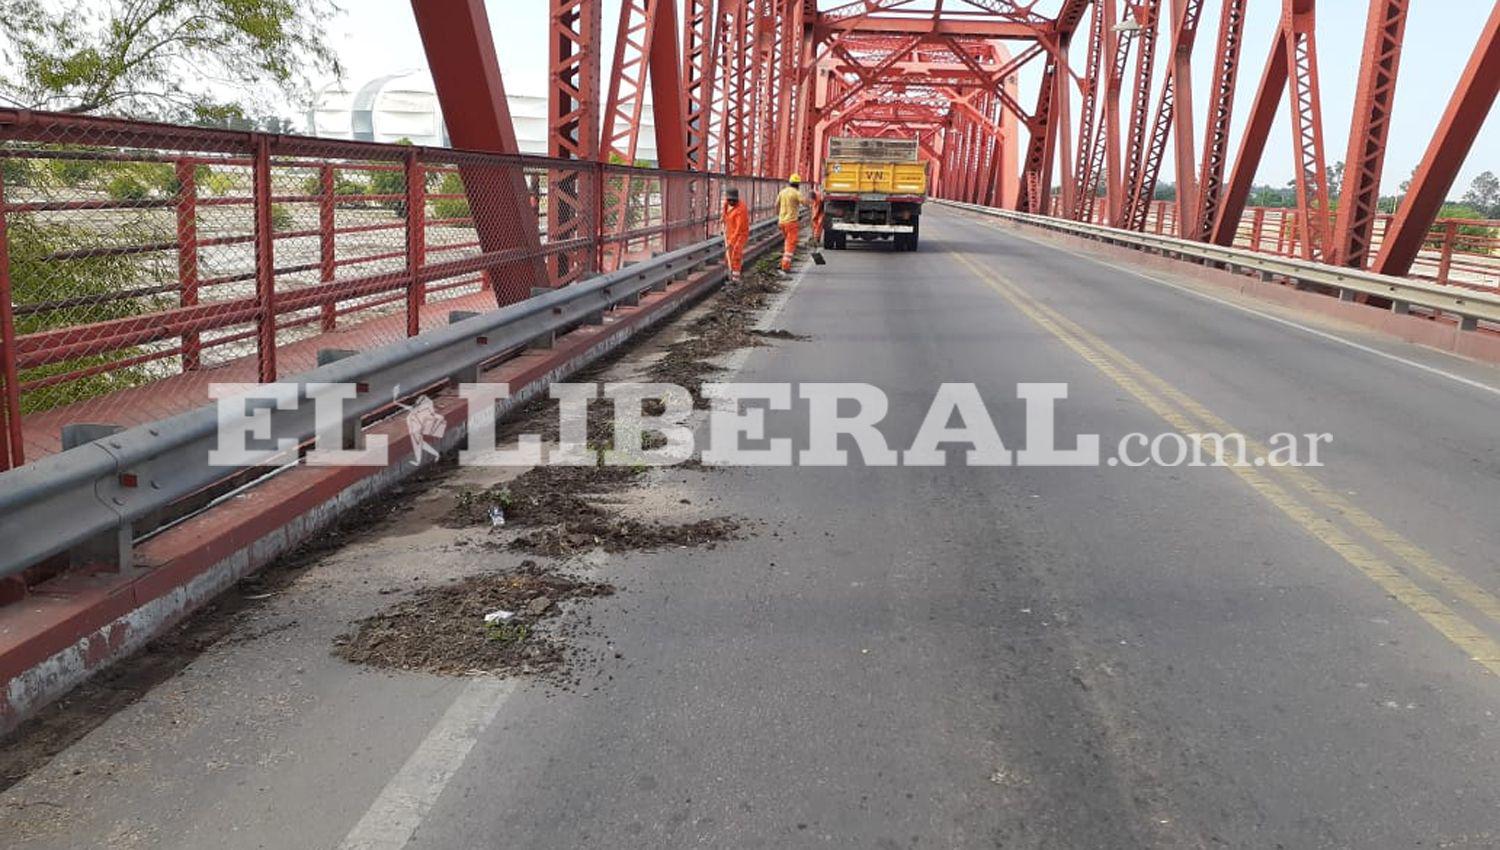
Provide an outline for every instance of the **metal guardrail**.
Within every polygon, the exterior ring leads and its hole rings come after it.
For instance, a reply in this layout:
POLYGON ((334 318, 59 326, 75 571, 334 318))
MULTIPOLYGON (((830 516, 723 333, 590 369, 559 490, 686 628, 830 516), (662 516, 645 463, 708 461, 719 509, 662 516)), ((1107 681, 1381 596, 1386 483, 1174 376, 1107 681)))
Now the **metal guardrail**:
MULTIPOLYGON (((218 436, 217 404, 201 407, 159 422, 134 427, 0 474, 0 577, 11 576, 60 553, 83 551, 127 568, 137 527, 176 504, 244 471, 239 467, 213 467, 207 462, 218 436)), ((267 445, 282 439, 304 446, 317 435, 311 398, 316 384, 357 384, 358 397, 344 402, 340 433, 392 405, 394 398, 409 398, 446 383, 475 380, 481 366, 580 323, 599 322, 609 309, 636 303, 643 292, 664 288, 669 281, 720 255, 723 237, 714 237, 606 274, 530 298, 495 311, 461 319, 448 326, 339 360, 263 388, 253 396, 267 410, 270 423, 267 445)), ((752 236, 774 231, 774 219, 753 226, 752 236)), ((296 459, 295 451, 279 463, 296 459)))
POLYGON ((1094 224, 993 208, 955 201, 939 200, 940 204, 1074 235, 1222 266, 1234 271, 1245 270, 1258 272, 1262 278, 1281 277, 1296 283, 1320 285, 1337 290, 1342 300, 1353 300, 1357 293, 1390 299, 1394 313, 1408 313, 1413 306, 1456 316, 1462 330, 1476 330, 1480 321, 1500 323, 1500 292, 1495 294, 1414 280, 1187 240, 1175 237, 1130 231, 1094 224))

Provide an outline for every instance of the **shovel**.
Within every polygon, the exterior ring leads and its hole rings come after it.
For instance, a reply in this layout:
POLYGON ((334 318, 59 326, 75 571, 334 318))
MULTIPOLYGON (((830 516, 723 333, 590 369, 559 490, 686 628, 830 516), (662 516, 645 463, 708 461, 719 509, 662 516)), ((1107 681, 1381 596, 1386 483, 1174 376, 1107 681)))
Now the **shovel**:
POLYGON ((819 266, 826 265, 827 262, 820 250, 814 249, 810 255, 814 263, 819 266))

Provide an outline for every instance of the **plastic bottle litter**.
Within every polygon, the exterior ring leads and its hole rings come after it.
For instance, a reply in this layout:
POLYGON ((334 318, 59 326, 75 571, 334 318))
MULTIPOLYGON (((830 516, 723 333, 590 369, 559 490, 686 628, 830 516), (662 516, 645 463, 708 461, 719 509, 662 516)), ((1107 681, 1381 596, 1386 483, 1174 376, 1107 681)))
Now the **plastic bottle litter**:
POLYGON ((492 527, 502 527, 505 523, 505 517, 503 509, 500 505, 491 505, 488 512, 492 527))
POLYGON ((490 625, 507 622, 516 616, 516 612, 499 609, 484 615, 484 622, 490 625))

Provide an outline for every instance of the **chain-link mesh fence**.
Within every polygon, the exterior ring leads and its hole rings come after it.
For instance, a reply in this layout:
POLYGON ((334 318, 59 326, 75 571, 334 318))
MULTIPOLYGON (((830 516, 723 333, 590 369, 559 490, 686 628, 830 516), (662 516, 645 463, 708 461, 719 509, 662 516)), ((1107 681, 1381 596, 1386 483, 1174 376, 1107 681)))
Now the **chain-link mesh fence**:
MULTIPOLYGON (((716 234, 726 177, 540 158, 228 132, 59 115, 0 111, 0 367, 0 469, 61 449, 65 425, 132 425, 160 419, 206 402, 208 383, 266 381, 308 370, 332 352, 370 349, 446 323, 452 313, 490 310, 716 234)), ((776 187, 769 181, 735 178, 757 219, 769 214, 776 187)))

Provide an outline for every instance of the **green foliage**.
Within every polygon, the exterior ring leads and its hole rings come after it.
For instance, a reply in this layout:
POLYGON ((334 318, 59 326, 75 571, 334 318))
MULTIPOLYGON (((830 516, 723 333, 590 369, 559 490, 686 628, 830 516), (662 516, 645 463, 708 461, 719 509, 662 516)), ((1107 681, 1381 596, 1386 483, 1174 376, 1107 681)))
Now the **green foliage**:
MULTIPOLYGON (((155 197, 173 197, 181 190, 173 167, 165 163, 135 162, 124 163, 106 162, 97 164, 97 168, 90 172, 90 176, 102 179, 105 190, 111 199, 122 201, 137 201, 155 197)), ((53 162, 71 162, 68 160, 53 160, 53 162)))
POLYGON ((1464 204, 1474 209, 1487 218, 1500 218, 1500 180, 1492 171, 1485 171, 1475 178, 1463 199, 1464 204))
POLYGON ((281 232, 293 229, 296 223, 292 212, 285 206, 281 204, 271 204, 270 217, 273 232, 281 232))
MULTIPOLYGON (((1473 239, 1481 240, 1494 238, 1500 234, 1497 229, 1480 225, 1459 225, 1455 232, 1460 236, 1455 245, 1455 251, 1470 253, 1480 252, 1489 253, 1489 249, 1474 243, 1473 239), (1461 237, 1473 237, 1465 240, 1461 237)), ((1462 204, 1446 204, 1441 207, 1437 217, 1439 222, 1448 219, 1471 220, 1483 220, 1488 218, 1483 212, 1462 204)), ((1427 247, 1436 249, 1441 247, 1443 241, 1442 232, 1445 226, 1439 223, 1432 229, 1437 238, 1431 238, 1425 243, 1427 247)))
POLYGON ((4 156, 0 158, 0 178, 6 187, 29 186, 33 181, 32 161, 27 159, 4 156))
POLYGON ((100 170, 101 162, 90 160, 58 158, 46 161, 50 176, 63 186, 72 187, 77 187, 89 181, 100 170))
POLYGON ((104 186, 111 199, 121 201, 137 201, 146 199, 150 194, 150 190, 134 175, 127 173, 120 173, 110 178, 104 186))
POLYGON ((0 35, 10 48, 0 71, 0 97, 24 107, 84 113, 106 113, 204 123, 244 117, 246 108, 221 100, 225 89, 235 90, 234 101, 273 103, 303 88, 308 75, 340 72, 336 56, 328 46, 326 23, 337 10, 334 0, 98 0, 89 4, 19 0, 0 0, 0 35))
MULTIPOLYGON (((370 187, 360 180, 346 175, 343 171, 335 170, 333 180, 333 193, 335 198, 364 195, 370 193, 370 187)), ((314 174, 304 180, 302 186, 303 194, 322 196, 322 179, 320 175, 314 174)), ((358 206, 357 202, 347 202, 338 204, 345 207, 358 206)))
POLYGON ((486 625, 486 633, 491 640, 502 643, 511 644, 518 644, 525 641, 529 637, 530 631, 530 626, 524 623, 510 623, 499 622, 486 625))
POLYGON ((206 166, 200 166, 205 170, 195 178, 199 195, 207 194, 215 196, 223 196, 233 194, 241 190, 241 181, 233 174, 217 172, 206 166))
MULTIPOLYGON (((105 296, 142 286, 144 274, 131 257, 106 255, 61 259, 52 256, 59 252, 91 244, 98 239, 96 234, 74 225, 58 221, 38 222, 33 215, 11 215, 7 230, 13 303, 21 306, 105 296)), ((142 383, 148 378, 140 367, 117 368, 67 383, 65 392, 30 393, 22 398, 22 412, 33 412, 142 383)), ((73 309, 61 308, 22 312, 16 319, 16 332, 22 335, 79 324, 81 316, 73 309)), ((22 370, 20 380, 29 381, 108 363, 136 352, 126 351, 73 359, 65 362, 22 370)), ((87 322, 122 318, 141 313, 149 306, 138 298, 99 301, 87 307, 87 322)))
MULTIPOLYGON (((468 201, 464 198, 442 198, 432 201, 432 208, 434 217, 440 219, 451 219, 466 218, 470 216, 470 209, 468 201)), ((465 191, 459 174, 455 172, 450 172, 443 175, 438 187, 438 194, 455 194, 462 195, 465 191)))

